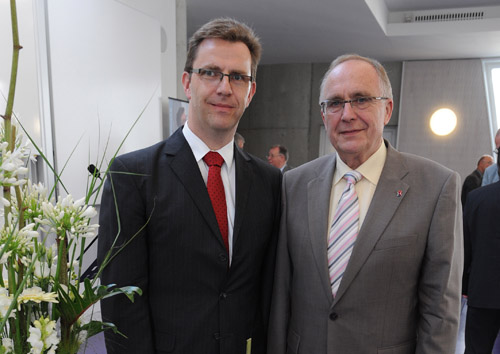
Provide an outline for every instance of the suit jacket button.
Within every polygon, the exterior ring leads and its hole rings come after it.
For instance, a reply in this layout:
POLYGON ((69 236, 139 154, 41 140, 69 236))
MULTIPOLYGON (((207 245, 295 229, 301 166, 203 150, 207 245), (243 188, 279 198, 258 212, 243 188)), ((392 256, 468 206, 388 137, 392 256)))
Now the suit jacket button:
POLYGON ((219 296, 221 300, 225 300, 227 298, 227 294, 223 292, 223 294, 222 292, 219 296))
POLYGON ((219 257, 220 262, 227 262, 227 255, 223 253, 219 254, 218 259, 219 257))
POLYGON ((338 317, 338 314, 334 312, 330 314, 329 317, 331 321, 335 321, 338 317))

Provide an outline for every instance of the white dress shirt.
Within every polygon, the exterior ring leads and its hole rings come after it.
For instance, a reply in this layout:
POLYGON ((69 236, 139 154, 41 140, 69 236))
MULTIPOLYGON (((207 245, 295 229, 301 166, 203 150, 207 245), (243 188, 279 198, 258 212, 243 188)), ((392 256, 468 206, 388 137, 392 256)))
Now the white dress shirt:
MULTIPOLYGON (((229 259, 231 264, 233 249, 233 233, 235 210, 235 174, 234 151, 234 139, 229 143, 217 151, 224 159, 224 163, 221 168, 221 177, 224 187, 227 207, 228 229, 229 259)), ((209 166, 203 161, 203 158, 210 150, 204 142, 189 129, 189 119, 182 131, 192 151, 200 169, 201 174, 206 185, 207 182, 209 166)))
MULTIPOLYGON (((360 181, 355 184, 355 188, 358 199, 360 211, 359 220, 359 229, 365 218, 383 169, 385 162, 387 153, 387 149, 383 141, 378 150, 366 161, 356 169, 363 177, 360 181)), ((329 216, 328 233, 332 223, 334 215, 338 205, 339 200, 347 183, 343 177, 346 172, 353 171, 341 159, 337 152, 336 161, 336 165, 332 183, 333 187, 331 191, 329 216)))

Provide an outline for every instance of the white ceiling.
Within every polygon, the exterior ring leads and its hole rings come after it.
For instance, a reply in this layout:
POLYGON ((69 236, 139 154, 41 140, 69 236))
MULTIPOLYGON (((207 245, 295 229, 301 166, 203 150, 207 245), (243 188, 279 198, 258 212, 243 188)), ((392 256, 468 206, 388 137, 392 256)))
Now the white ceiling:
POLYGON ((220 17, 233 17, 250 25, 260 37, 264 49, 261 63, 268 64, 278 63, 329 62, 340 54, 355 52, 359 54, 373 57, 382 61, 464 58, 477 58, 500 57, 500 0, 187 0, 187 15, 188 37, 201 25, 213 18, 220 17), (412 11, 467 8, 479 9, 487 11, 484 20, 453 21, 449 22, 387 25, 387 14, 395 12, 413 13, 412 11))

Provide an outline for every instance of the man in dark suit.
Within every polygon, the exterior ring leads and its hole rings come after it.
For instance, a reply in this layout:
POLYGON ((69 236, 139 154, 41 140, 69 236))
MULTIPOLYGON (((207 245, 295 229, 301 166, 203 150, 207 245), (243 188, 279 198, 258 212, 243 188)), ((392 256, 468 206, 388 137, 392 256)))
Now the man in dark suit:
POLYGON ((458 174, 432 161, 413 155, 396 151, 382 136, 384 125, 389 122, 393 107, 391 84, 382 65, 375 60, 357 55, 344 55, 333 61, 322 82, 320 97, 322 116, 327 134, 337 153, 322 157, 291 170, 283 176, 283 208, 277 254, 275 282, 270 323, 268 352, 275 354, 413 354, 418 353, 435 354, 454 353, 459 321, 463 256, 462 214, 459 204, 460 181, 458 174))
POLYGON ((285 146, 277 144, 271 147, 269 150, 267 157, 269 163, 274 166, 280 169, 281 172, 284 173, 292 169, 288 164, 289 154, 288 150, 285 146))
MULTIPOLYGON (((472 191, 468 196, 464 211, 464 283, 469 284, 465 287, 468 298, 468 307, 466 321, 465 336, 466 354, 491 353, 500 328, 500 224, 498 220, 500 213, 500 181, 472 191)), ((500 164, 500 159, 496 165, 498 171, 500 164)))
POLYGON ((261 47, 252 30, 243 24, 231 19, 217 19, 208 23, 198 30, 189 41, 188 54, 182 81, 189 104, 187 123, 166 140, 148 148, 117 157, 112 164, 103 195, 100 215, 99 258, 102 263, 110 249, 116 252, 113 242, 120 246, 130 241, 102 272, 102 284, 138 285, 145 293, 132 304, 124 297, 116 296, 102 302, 103 320, 115 323, 128 340, 108 332, 106 338, 108 353, 244 354, 251 339, 252 353, 265 353, 266 333, 279 218, 281 173, 276 169, 235 147, 234 137, 239 121, 255 92, 255 78, 261 47), (209 158, 223 159, 217 162, 204 161, 209 158))
POLYGON ((468 193, 475 189, 480 187, 482 183, 482 180, 485 169, 490 166, 494 163, 492 156, 488 155, 482 155, 477 164, 477 168, 469 175, 465 179, 462 188, 461 198, 462 206, 463 207, 465 206, 468 193))

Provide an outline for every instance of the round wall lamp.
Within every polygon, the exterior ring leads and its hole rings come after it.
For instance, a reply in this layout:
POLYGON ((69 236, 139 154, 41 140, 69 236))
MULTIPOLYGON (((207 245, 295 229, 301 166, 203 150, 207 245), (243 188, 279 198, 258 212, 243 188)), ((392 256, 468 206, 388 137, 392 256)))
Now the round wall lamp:
POLYGON ((430 127, 434 134, 441 136, 445 136, 449 134, 456 128, 457 122, 457 118, 455 113, 450 109, 446 108, 442 108, 434 112, 430 119, 430 127))

